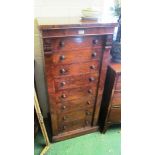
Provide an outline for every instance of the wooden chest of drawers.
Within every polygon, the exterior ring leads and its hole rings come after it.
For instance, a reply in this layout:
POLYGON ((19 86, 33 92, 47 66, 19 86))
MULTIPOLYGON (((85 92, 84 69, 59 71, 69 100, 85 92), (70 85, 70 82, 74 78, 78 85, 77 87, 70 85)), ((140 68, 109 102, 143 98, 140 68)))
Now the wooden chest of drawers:
POLYGON ((47 86, 47 90, 48 94, 52 128, 52 137, 53 141, 58 141, 62 140, 94 131, 98 130, 98 119, 100 107, 104 85, 105 80, 105 76, 109 59, 113 33, 116 23, 90 22, 83 22, 78 19, 64 19, 58 19, 54 21, 50 19, 51 23, 49 24, 39 24, 42 35, 44 52, 45 68, 45 74, 47 86))
POLYGON ((101 131, 104 132, 107 130, 108 126, 112 125, 113 124, 117 124, 121 123, 121 66, 122 65, 118 64, 111 63, 108 67, 106 79, 106 82, 104 92, 103 99, 101 107, 100 116, 100 121, 101 131))

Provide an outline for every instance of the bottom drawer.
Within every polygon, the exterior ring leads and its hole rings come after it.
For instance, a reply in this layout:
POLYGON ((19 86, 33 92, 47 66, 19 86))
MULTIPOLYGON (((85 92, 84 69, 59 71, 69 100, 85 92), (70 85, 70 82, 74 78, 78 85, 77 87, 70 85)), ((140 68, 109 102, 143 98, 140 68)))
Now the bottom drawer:
POLYGON ((121 108, 111 108, 108 118, 108 122, 118 123, 121 122, 121 108))
POLYGON ((59 114, 58 117, 59 121, 58 119, 60 125, 64 123, 67 123, 72 122, 78 120, 91 119, 93 114, 93 108, 89 108, 87 109, 82 109, 75 111, 71 111, 73 112, 59 114))
POLYGON ((60 125, 59 126, 59 132, 62 133, 60 132, 65 132, 74 130, 86 127, 91 126, 91 118, 87 118, 89 119, 77 120, 67 123, 63 123, 60 125))

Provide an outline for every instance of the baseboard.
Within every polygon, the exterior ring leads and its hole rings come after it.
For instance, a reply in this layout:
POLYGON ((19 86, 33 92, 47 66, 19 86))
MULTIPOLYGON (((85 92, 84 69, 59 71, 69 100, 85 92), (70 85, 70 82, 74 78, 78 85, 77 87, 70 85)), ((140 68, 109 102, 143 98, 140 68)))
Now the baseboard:
POLYGON ((56 136, 53 136, 52 138, 52 142, 56 142, 72 138, 78 136, 86 134, 93 132, 98 131, 99 126, 98 128, 98 126, 93 126, 95 127, 87 127, 80 129, 78 129, 76 130, 63 133, 56 136))

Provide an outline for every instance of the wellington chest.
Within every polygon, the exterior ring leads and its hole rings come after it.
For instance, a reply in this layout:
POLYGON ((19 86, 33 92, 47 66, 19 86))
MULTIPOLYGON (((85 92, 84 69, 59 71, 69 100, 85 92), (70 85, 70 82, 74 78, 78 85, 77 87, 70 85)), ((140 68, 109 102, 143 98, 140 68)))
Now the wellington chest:
POLYGON ((108 66, 108 67, 106 79, 105 86, 102 103, 100 113, 100 121, 101 131, 104 132, 105 132, 110 125, 115 124, 120 124, 121 122, 121 66, 120 64, 112 63, 108 66))
POLYGON ((43 43, 45 68, 45 76, 47 87, 51 120, 52 129, 51 129, 53 141, 58 141, 95 131, 98 129, 98 120, 100 107, 104 85, 107 66, 109 62, 110 52, 112 42, 113 34, 116 23, 106 23, 102 21, 98 22, 94 21, 93 22, 87 21, 83 22, 78 18, 60 18, 54 19, 56 18, 48 18, 44 19, 40 19, 39 23, 39 27, 41 31, 42 39, 43 43))

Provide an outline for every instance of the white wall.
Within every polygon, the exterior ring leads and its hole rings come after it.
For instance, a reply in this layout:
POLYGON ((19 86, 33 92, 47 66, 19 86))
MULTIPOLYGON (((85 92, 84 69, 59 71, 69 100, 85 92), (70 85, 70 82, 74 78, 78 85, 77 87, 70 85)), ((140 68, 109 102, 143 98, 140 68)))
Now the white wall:
POLYGON ((67 17, 76 16, 80 16, 81 14, 81 10, 85 8, 92 7, 94 7, 102 11, 103 12, 107 11, 108 8, 109 10, 109 5, 111 5, 111 3, 115 0, 34 0, 34 13, 35 17, 52 17, 69 16, 67 17))

